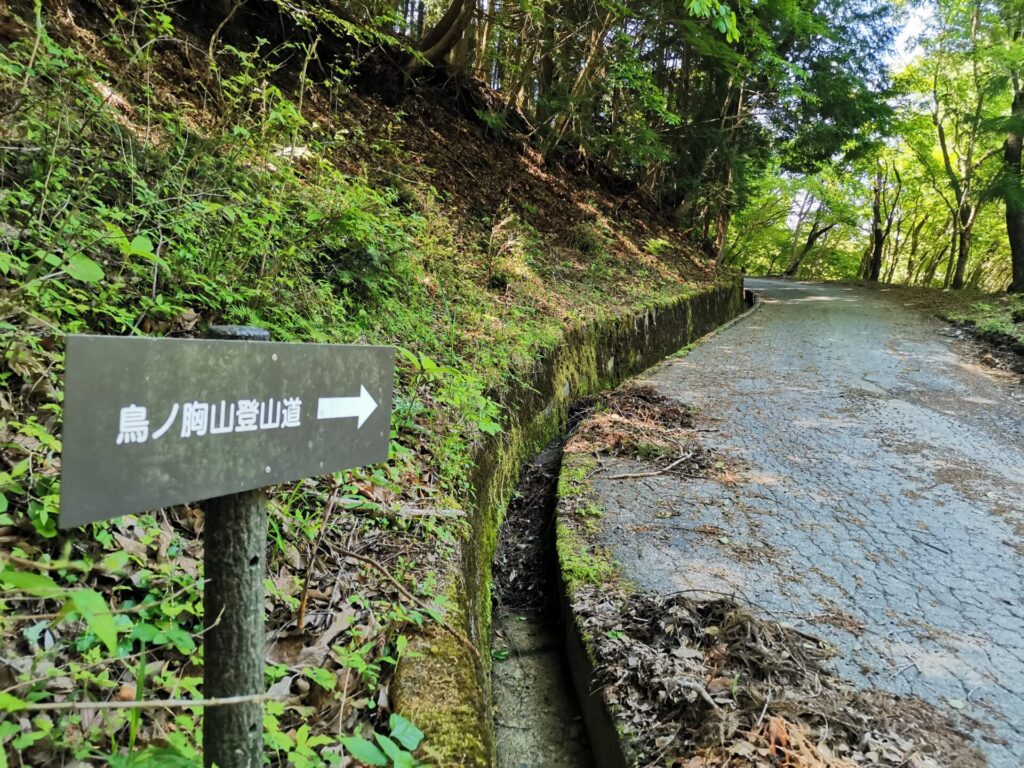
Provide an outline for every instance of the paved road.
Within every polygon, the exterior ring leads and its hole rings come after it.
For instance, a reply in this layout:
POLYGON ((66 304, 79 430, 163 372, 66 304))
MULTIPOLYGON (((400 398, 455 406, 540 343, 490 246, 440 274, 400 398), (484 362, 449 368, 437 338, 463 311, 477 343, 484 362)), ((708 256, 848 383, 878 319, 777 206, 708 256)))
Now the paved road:
POLYGON ((643 587, 664 592, 693 589, 731 592, 835 643, 842 651, 837 670, 859 684, 916 695, 952 713, 985 751, 993 768, 1024 767, 1024 387, 975 364, 969 347, 943 334, 942 324, 902 306, 889 294, 850 287, 749 280, 764 300, 759 310, 686 356, 658 366, 645 377, 667 394, 698 405, 713 429, 703 437, 734 468, 735 482, 683 481, 668 475, 625 481, 601 480, 635 466, 626 460, 594 478, 607 513, 604 539, 643 587), (721 536, 693 532, 698 525, 721 526, 721 536))

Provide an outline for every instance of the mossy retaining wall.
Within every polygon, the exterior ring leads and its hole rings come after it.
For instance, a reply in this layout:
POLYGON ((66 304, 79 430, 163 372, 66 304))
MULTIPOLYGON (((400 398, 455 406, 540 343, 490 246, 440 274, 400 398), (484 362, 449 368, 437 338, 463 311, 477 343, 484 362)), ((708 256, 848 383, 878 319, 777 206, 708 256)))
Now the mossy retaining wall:
POLYGON ((505 430, 477 449, 471 474, 473 491, 469 532, 452 561, 446 588, 449 601, 445 620, 465 633, 480 652, 479 657, 444 629, 434 625, 412 641, 398 668, 391 691, 395 708, 425 731, 434 762, 446 766, 491 766, 494 758, 494 740, 490 704, 490 663, 491 567, 501 523, 524 462, 566 430, 571 404, 580 398, 611 388, 740 314, 745 304, 740 280, 693 292, 630 316, 608 319, 568 331, 562 343, 538 359, 524 381, 503 397, 505 430))

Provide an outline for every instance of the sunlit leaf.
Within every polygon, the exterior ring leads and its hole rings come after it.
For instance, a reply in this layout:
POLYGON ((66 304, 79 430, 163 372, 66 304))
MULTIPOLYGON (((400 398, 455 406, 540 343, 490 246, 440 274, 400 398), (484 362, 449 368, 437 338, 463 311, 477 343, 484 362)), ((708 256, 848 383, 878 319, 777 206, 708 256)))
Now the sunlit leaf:
POLYGON ((97 283, 105 277, 103 270, 99 263, 84 254, 76 253, 71 256, 64 268, 65 272, 74 279, 89 283, 97 283))
POLYGON ((409 751, 413 751, 418 748, 425 734, 405 717, 396 713, 392 713, 390 719, 391 737, 396 740, 409 751))
POLYGON ((386 736, 375 732, 374 736, 381 748, 396 768, 413 768, 415 762, 411 755, 399 747, 396 743, 386 736))
POLYGON ((336 680, 333 672, 322 668, 310 668, 305 670, 305 675, 318 685, 328 691, 333 690, 336 684, 336 680))
POLYGON ((129 254, 132 256, 137 256, 156 264, 165 269, 169 269, 168 265, 155 251, 152 241, 148 236, 140 234, 131 241, 129 254))
POLYGON ((65 589, 60 586, 48 576, 41 574, 16 571, 10 569, 6 569, 0 573, 0 582, 8 584, 12 587, 28 593, 36 597, 47 598, 55 597, 65 592, 65 589))
POLYGON ((88 589, 75 589, 69 595, 71 603, 98 639, 105 644, 112 655, 117 653, 117 627, 108 605, 102 596, 94 590, 88 589))
POLYGON ((0 711, 15 712, 24 709, 27 705, 27 703, 20 699, 8 693, 0 693, 0 711))
POLYGON ((342 745, 352 757, 361 763, 372 766, 387 766, 389 761, 383 752, 370 742, 360 737, 349 737, 341 740, 342 745))

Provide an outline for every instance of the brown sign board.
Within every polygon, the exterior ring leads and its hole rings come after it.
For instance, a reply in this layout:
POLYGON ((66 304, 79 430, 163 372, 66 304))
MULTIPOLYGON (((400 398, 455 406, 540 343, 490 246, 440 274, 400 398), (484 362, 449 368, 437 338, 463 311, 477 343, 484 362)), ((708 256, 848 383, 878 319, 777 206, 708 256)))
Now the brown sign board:
POLYGON ((200 339, 166 339, 75 335, 67 338, 61 489, 60 528, 67 528, 166 506, 195 501, 386 460, 388 454, 395 349, 388 347, 200 339))

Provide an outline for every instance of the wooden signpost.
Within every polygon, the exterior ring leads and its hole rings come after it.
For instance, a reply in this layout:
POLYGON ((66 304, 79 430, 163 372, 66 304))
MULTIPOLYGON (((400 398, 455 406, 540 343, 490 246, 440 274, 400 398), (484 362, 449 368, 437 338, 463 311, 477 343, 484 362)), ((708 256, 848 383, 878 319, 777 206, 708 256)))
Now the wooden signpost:
MULTIPOLYGON (((388 454, 394 361, 393 347, 273 343, 264 329, 214 325, 207 340, 85 336, 70 336, 67 341, 60 524, 62 529, 175 504, 206 499, 204 534, 204 698, 257 696, 265 691, 263 604, 267 519, 265 486, 386 460, 388 454)), ((262 705, 257 700, 208 708, 203 717, 204 763, 209 768, 258 768, 262 762, 262 705)))

